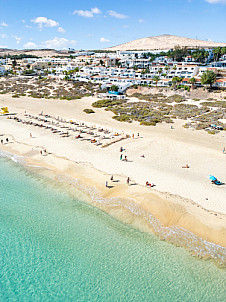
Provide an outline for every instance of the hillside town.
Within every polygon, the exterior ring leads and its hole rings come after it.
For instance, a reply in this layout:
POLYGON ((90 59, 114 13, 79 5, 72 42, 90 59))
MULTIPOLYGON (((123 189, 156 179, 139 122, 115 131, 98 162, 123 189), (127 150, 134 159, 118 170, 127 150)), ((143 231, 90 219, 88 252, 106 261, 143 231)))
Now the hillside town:
POLYGON ((65 56, 45 57, 37 57, 30 55, 27 58, 26 55, 10 56, 5 55, 0 58, 0 75, 11 77, 17 76, 22 77, 29 77, 33 76, 74 81, 75 82, 89 82, 99 84, 101 89, 107 89, 114 86, 118 92, 122 93, 132 86, 143 86, 166 87, 176 86, 187 89, 205 86, 205 84, 210 84, 212 88, 219 89, 226 88, 226 47, 221 47, 210 49, 195 49, 191 50, 177 47, 173 50, 143 51, 86 51, 74 52, 70 55, 65 56), (215 73, 212 82, 202 82, 202 75, 207 72, 215 73))

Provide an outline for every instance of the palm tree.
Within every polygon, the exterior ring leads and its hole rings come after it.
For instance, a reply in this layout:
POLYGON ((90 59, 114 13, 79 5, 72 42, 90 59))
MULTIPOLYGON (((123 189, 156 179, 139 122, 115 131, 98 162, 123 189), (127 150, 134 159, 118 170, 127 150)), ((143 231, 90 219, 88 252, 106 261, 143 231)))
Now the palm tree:
POLYGON ((160 77, 158 76, 154 76, 153 79, 154 82, 156 82, 156 86, 157 88, 157 84, 160 79, 160 77))
POLYGON ((216 47, 218 48, 214 48, 213 51, 214 57, 214 61, 218 61, 219 57, 221 53, 221 47, 216 47))
POLYGON ((175 87, 175 85, 181 83, 182 79, 181 77, 175 76, 172 80, 172 81, 175 87))
POLYGON ((209 70, 208 70, 204 72, 201 77, 201 81, 202 85, 204 85, 209 84, 210 86, 210 90, 212 89, 212 85, 213 85, 216 79, 216 75, 213 71, 209 70))
POLYGON ((192 86, 191 87, 193 90, 196 82, 196 80, 193 76, 189 81, 189 82, 192 86))
POLYGON ((165 66, 164 70, 165 69, 167 71, 171 68, 169 66, 165 66))
POLYGON ((161 74, 162 72, 162 68, 159 68, 158 73, 161 74))

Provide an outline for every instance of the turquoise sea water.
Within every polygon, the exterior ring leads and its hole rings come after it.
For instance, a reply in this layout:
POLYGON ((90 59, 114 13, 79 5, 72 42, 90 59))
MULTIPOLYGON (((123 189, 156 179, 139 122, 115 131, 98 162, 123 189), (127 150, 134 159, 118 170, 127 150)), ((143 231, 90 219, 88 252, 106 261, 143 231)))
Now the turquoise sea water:
POLYGON ((27 171, 19 165, 7 159, 0 157, 0 301, 184 301, 226 301, 226 271, 218 268, 210 261, 200 260, 191 256, 182 248, 178 248, 151 235, 139 232, 115 220, 105 213, 66 193, 62 188, 43 178, 27 171))

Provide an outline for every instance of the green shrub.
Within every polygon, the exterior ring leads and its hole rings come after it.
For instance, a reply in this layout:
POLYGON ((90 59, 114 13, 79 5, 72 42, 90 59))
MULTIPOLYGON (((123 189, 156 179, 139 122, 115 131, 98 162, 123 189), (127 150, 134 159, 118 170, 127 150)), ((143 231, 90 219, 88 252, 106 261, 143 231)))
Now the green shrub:
POLYGON ((146 121, 142 121, 141 120, 140 125, 149 126, 156 126, 156 122, 154 121, 149 121, 151 122, 146 121))
POLYGON ((62 100, 72 100, 72 97, 67 96, 63 96, 59 98, 62 100))
POLYGON ((125 114, 121 115, 120 116, 118 115, 111 117, 114 119, 121 122, 132 122, 131 118, 125 114))
POLYGON ((95 113, 95 111, 91 109, 84 109, 83 111, 88 114, 95 113))
POLYGON ((212 102, 210 101, 204 101, 206 102, 201 102, 202 107, 203 106, 218 107, 222 108, 226 108, 226 102, 224 101, 216 101, 212 102))
POLYGON ((120 105, 124 103, 126 101, 118 100, 114 100, 106 99, 102 99, 104 100, 99 100, 93 103, 92 106, 98 108, 113 106, 120 105))

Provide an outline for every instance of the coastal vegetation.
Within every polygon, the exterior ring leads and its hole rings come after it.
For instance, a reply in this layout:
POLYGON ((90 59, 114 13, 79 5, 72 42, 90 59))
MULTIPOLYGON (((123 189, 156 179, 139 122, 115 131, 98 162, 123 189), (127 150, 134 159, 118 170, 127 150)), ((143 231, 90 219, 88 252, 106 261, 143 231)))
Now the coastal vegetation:
MULTIPOLYGON (((200 99, 195 99, 198 105, 186 103, 188 102, 183 96, 176 94, 169 96, 164 95, 161 93, 143 95, 139 93, 131 95, 139 100, 134 102, 123 100, 110 100, 108 99, 98 100, 91 105, 96 108, 105 108, 105 110, 113 112, 115 114, 112 118, 121 122, 126 122, 130 123, 134 121, 138 122, 142 125, 149 126, 154 126, 158 123, 166 122, 167 123, 173 123, 173 120, 178 119, 185 120, 188 122, 183 126, 186 128, 193 128, 198 130, 209 129, 210 125, 214 123, 218 127, 222 130, 226 130, 226 124, 220 121, 226 117, 226 101, 200 101, 200 99)), ((218 129, 210 129, 210 131, 217 133, 218 129)))
MULTIPOLYGON (((194 49, 190 49, 187 47, 183 47, 177 46, 173 49, 166 52, 162 51, 162 52, 156 54, 150 53, 145 53, 143 54, 143 58, 149 59, 150 61, 154 61, 156 58, 161 57, 166 57, 166 56, 173 59, 174 61, 181 62, 185 59, 185 57, 189 56, 196 62, 201 63, 205 63, 209 55, 208 51, 202 48, 194 49)), ((214 59, 216 61, 218 61, 222 56, 226 54, 226 47, 217 47, 213 49, 214 59)))
POLYGON ((35 77, 30 78, 28 77, 27 79, 23 78, 11 78, 0 82, 0 94, 12 93, 13 97, 28 96, 35 98, 57 99, 66 100, 73 100, 80 99, 86 96, 91 96, 99 89, 99 85, 91 83, 83 82, 72 82, 58 81, 51 79, 35 77))
MULTIPOLYGON (((102 99, 98 100, 92 104, 92 108, 102 108, 113 113, 113 119, 123 122, 137 122, 145 126, 154 126, 159 123, 173 123, 175 119, 186 120, 184 128, 193 128, 198 130, 207 129, 207 131, 213 131, 217 133, 219 129, 210 129, 210 125, 213 124, 225 131, 226 125, 223 121, 226 119, 226 103, 224 99, 220 100, 208 97, 204 99, 193 97, 193 103, 187 102, 187 98, 175 90, 176 93, 169 95, 162 90, 158 90, 158 93, 152 93, 144 94, 136 92, 131 96, 137 98, 133 101, 129 100, 107 99, 102 99)), ((53 79, 35 77, 29 78, 27 79, 23 78, 11 78, 0 81, 0 94, 10 93, 14 99, 18 99, 23 96, 28 96, 34 98, 57 99, 69 101, 73 100, 77 100, 87 96, 93 96, 101 91, 99 84, 87 82, 57 81, 53 79)), ((86 108, 84 112, 88 114, 93 114, 95 110, 86 108)), ((209 81, 213 80, 212 73, 205 76, 209 79, 209 81)), ((118 86, 112 86, 112 91, 117 91, 118 86)), ((175 82, 179 83, 180 79, 175 79, 175 82)))
POLYGON ((204 72, 201 77, 201 81, 202 85, 210 85, 210 88, 211 90, 212 86, 214 83, 216 79, 216 75, 215 72, 211 71, 212 70, 208 70, 204 72))

